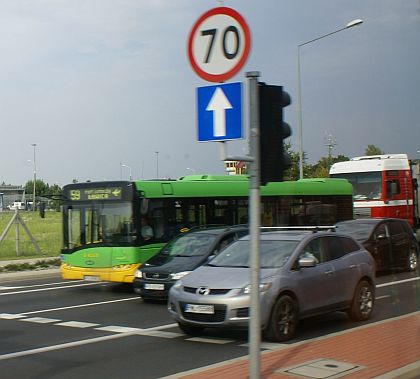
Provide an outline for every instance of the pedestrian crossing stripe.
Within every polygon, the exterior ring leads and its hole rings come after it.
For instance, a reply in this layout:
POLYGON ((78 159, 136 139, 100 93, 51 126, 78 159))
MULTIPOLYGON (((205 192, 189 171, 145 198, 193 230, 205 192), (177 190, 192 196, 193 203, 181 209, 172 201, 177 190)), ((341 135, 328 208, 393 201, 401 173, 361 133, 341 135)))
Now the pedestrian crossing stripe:
MULTIPOLYGON (((0 319, 11 320, 16 320, 37 323, 85 329, 86 328, 94 328, 94 330, 119 334, 126 333, 133 333, 133 335, 137 335, 171 339, 184 337, 185 341, 218 344, 222 345, 223 344, 233 343, 237 341, 231 339, 198 337, 191 337, 183 333, 164 331, 164 329, 176 327, 176 324, 164 325, 145 329, 139 328, 120 326, 116 325, 100 326, 100 324, 77 321, 65 321, 58 319, 38 317, 32 317, 28 318, 25 314, 18 314, 0 313, 0 319)), ((270 350, 269 345, 264 347, 270 350)), ((247 344, 242 344, 241 346, 247 346, 247 344)), ((275 346, 279 344, 271 344, 275 346)))
POLYGON ((62 320, 49 318, 37 317, 33 317, 31 318, 25 318, 20 321, 39 323, 44 324, 49 323, 53 323, 61 321, 62 320))

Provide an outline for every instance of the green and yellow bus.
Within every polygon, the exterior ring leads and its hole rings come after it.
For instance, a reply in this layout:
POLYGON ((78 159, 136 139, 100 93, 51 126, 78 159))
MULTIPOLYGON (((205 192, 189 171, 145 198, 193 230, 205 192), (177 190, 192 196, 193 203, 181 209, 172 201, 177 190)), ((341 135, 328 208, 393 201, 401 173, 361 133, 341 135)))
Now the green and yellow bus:
MULTIPOLYGON (((63 242, 61 271, 63 279, 75 279, 132 283, 136 268, 156 253, 166 242, 179 233, 202 225, 227 225, 248 224, 248 206, 249 184, 248 177, 241 175, 224 176, 192 175, 173 180, 111 181, 67 184, 63 189, 63 242)), ((292 182, 270 183, 261 188, 261 226, 331 225, 336 222, 353 218, 353 205, 352 186, 346 179, 304 179, 292 182)))

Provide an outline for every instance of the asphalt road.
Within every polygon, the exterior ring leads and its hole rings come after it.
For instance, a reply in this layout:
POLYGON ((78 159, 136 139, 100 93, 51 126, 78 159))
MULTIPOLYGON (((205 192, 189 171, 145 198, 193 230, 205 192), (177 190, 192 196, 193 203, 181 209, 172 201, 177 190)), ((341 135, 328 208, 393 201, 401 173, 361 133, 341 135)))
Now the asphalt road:
MULTIPOLYGON (((159 378, 248 354, 247 331, 208 331, 201 338, 192 338, 183 334, 169 316, 164 303, 143 303, 132 291, 130 286, 105 283, 92 283, 80 281, 62 281, 59 276, 51 278, 16 280, 0 283, 0 377, 4 379, 13 378, 37 379, 86 377, 91 378, 159 378)), ((418 273, 402 273, 378 278, 375 310, 370 323, 414 312, 420 310, 420 278, 418 273)), ((295 338, 289 344, 363 325, 350 321, 345 314, 337 312, 332 314, 303 321, 295 338)), ((263 349, 277 349, 279 344, 262 342, 263 349)))

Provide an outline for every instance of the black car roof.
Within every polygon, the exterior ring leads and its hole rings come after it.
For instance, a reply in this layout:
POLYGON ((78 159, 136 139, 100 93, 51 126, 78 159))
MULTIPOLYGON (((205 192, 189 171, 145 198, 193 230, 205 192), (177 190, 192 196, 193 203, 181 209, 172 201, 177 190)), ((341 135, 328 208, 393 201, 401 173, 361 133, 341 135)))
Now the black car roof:
POLYGON ((375 225, 381 222, 386 221, 390 221, 407 222, 406 220, 397 218, 388 218, 382 217, 384 218, 363 218, 359 219, 342 221, 337 223, 336 224, 336 225, 345 224, 364 224, 375 225))

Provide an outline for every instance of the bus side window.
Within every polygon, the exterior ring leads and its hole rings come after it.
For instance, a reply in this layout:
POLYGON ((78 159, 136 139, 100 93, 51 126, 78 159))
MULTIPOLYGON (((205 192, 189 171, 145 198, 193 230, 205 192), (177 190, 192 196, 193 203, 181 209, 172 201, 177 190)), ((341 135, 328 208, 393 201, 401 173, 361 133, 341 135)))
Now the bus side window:
POLYGON ((400 193, 398 181, 390 180, 388 181, 386 181, 386 198, 392 198, 393 195, 400 193))

